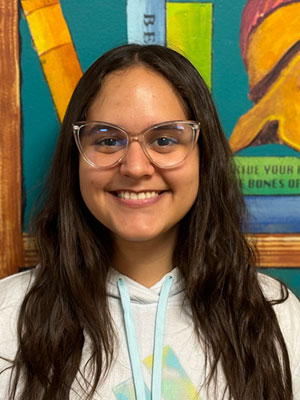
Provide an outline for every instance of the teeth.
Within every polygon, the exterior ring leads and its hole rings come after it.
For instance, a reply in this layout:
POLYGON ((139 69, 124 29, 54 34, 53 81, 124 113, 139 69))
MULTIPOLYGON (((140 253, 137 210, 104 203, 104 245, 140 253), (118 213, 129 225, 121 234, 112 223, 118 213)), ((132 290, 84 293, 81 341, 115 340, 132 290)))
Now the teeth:
POLYGON ((118 192, 117 195, 120 198, 127 200, 131 199, 134 200, 142 200, 151 198, 159 195, 159 193, 155 191, 143 192, 135 193, 137 192, 121 191, 123 192, 118 192))

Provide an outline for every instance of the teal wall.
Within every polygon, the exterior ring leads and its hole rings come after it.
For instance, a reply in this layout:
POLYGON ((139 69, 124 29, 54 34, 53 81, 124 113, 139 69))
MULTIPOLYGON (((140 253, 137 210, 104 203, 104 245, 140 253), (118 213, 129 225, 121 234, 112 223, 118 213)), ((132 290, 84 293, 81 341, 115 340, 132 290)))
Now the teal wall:
MULTIPOLYGON (((30 213, 34 200, 38 194, 49 165, 55 145, 59 128, 59 124, 48 87, 45 81, 38 57, 33 47, 26 20, 21 11, 20 20, 22 85, 21 89, 23 126, 23 171, 24 193, 23 205, 24 211, 24 230, 27 230, 30 213)), ((252 103, 247 99, 248 87, 248 78, 240 55, 239 44, 239 34, 241 15, 247 0, 214 0, 213 50, 213 67, 212 92, 227 136, 229 136, 239 117, 252 107, 252 103)), ((127 42, 127 29, 126 6, 125 0, 90 0, 86 2, 74 2, 74 0, 61 0, 62 9, 68 24, 83 71, 100 55, 111 48, 127 42)), ((300 298, 300 269, 268 269, 264 272, 278 277, 287 283, 300 298)), ((264 155, 272 153, 283 156, 296 155, 295 151, 284 146, 274 145, 267 145, 255 150, 255 155, 264 155)), ((243 154, 250 155, 254 152, 253 148, 244 150, 243 154)))

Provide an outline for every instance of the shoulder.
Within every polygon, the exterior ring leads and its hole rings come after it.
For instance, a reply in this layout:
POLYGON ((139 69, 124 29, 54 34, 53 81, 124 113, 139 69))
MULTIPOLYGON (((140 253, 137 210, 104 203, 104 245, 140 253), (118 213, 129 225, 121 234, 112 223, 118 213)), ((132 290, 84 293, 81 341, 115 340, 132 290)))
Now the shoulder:
MULTIPOLYGON (((263 293, 267 300, 272 301, 281 299, 286 293, 286 289, 283 285, 283 288, 281 282, 267 275, 258 272, 258 280, 263 293)), ((284 305, 285 309, 288 306, 295 308, 300 312, 300 302, 298 298, 294 294, 291 290, 287 289, 287 300, 280 304, 274 306, 274 307, 284 305)))
POLYGON ((283 288, 280 282, 275 279, 263 274, 258 273, 258 277, 259 283, 266 299, 272 303, 274 310, 276 314, 280 325, 284 325, 286 330, 290 326, 291 333, 296 331, 297 329, 300 334, 300 302, 298 298, 288 289, 283 288), (284 297, 287 293, 287 299, 279 304, 273 304, 277 300, 279 300, 284 297))
POLYGON ((19 312, 22 302, 34 279, 35 269, 16 274, 0 280, 0 398, 2 399, 7 398, 7 389, 9 385, 11 370, 11 360, 13 360, 17 351, 18 346, 17 327, 19 312))
MULTIPOLYGON (((294 396, 300 395, 300 316, 300 302, 296 296, 288 289, 288 296, 286 300, 278 304, 274 304, 273 308, 276 314, 283 336, 285 340, 289 355, 292 375, 293 376, 294 396)), ((285 292, 282 293, 282 287, 280 282, 266 275, 258 274, 259 282, 266 299, 272 302, 280 299, 285 292)))
POLYGON ((15 274, 0 280, 0 313, 4 308, 16 305, 22 301, 26 293, 29 289, 34 279, 35 273, 35 269, 15 274))
POLYGON ((0 357, 6 356, 9 357, 15 352, 17 341, 17 322, 20 308, 24 298, 30 287, 34 279, 35 273, 35 269, 16 274, 0 280, 0 357))

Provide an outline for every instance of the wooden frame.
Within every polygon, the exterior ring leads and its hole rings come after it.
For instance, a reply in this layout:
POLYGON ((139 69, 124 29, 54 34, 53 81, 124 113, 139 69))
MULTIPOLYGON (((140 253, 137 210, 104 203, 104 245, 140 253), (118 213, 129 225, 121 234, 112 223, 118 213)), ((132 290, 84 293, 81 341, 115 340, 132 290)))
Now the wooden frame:
POLYGON ((0 99, 0 122, 1 126, 0 143, 0 183, 1 187, 0 196, 0 277, 6 276, 15 272, 24 264, 23 253, 21 215, 22 194, 21 189, 22 176, 21 169, 21 138, 20 85, 19 56, 19 37, 18 24, 19 20, 17 0, 11 0, 0 5, 0 52, 1 56, 0 71, 1 92, 0 99))
POLYGON ((264 267, 300 267, 300 234, 282 234, 279 233, 275 234, 254 234, 248 237, 255 239, 259 253, 259 266, 264 267))

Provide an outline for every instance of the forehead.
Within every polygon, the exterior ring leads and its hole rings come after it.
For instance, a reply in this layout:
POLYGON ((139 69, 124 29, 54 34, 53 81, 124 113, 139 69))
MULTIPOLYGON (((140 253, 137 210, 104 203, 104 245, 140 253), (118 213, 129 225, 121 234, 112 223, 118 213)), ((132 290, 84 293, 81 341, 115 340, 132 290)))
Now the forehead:
POLYGON ((166 121, 178 119, 186 119, 185 107, 181 98, 170 82, 158 72, 144 66, 136 65, 123 70, 116 71, 108 75, 104 80, 100 91, 92 103, 88 111, 88 120, 100 120, 117 124, 118 125, 123 125, 130 122, 130 119, 137 124, 143 119, 151 125, 166 121))
POLYGON ((180 97, 173 86, 171 82, 159 72, 147 66, 138 64, 137 65, 133 65, 123 69, 114 71, 106 76, 103 80, 98 96, 105 94, 108 95, 107 90, 113 88, 119 90, 125 89, 128 90, 134 90, 138 87, 142 86, 149 87, 159 87, 168 88, 168 91, 171 91, 174 96, 180 97))

